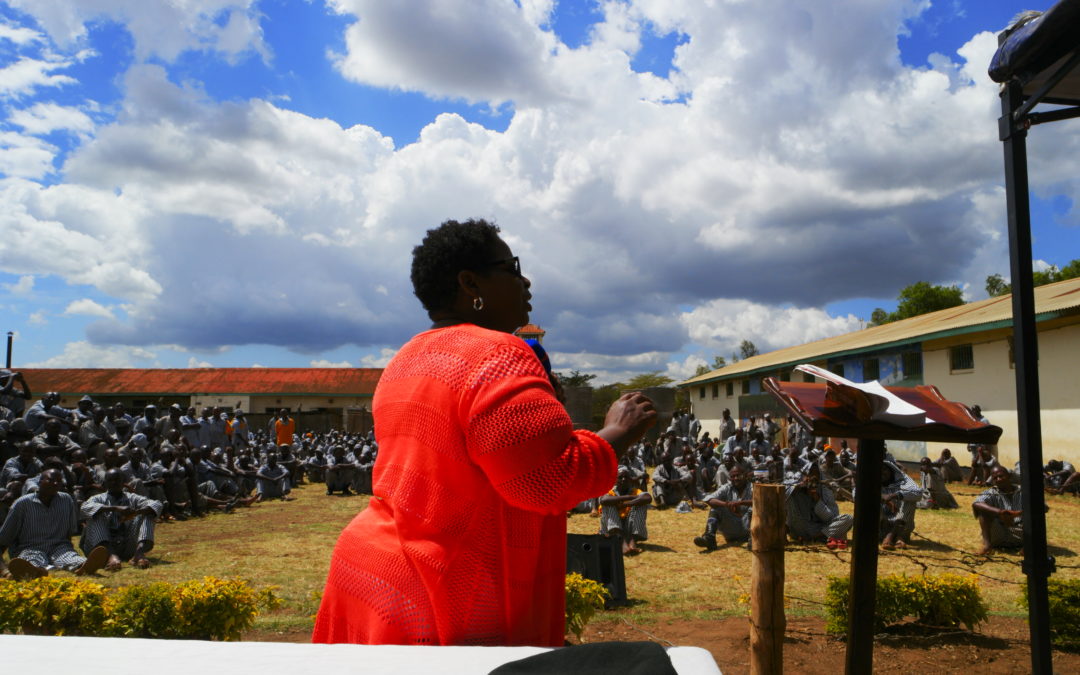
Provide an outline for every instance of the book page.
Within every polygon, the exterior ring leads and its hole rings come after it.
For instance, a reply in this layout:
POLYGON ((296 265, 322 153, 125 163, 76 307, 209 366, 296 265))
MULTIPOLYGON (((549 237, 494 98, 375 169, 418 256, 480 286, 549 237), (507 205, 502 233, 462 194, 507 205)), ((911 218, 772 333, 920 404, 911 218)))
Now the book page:
POLYGON ((839 375, 810 364, 803 364, 795 367, 795 369, 825 380, 841 387, 849 387, 867 394, 867 400, 871 407, 871 419, 908 427, 933 423, 933 420, 925 415, 925 411, 901 399, 887 389, 877 381, 862 383, 853 382, 839 375))

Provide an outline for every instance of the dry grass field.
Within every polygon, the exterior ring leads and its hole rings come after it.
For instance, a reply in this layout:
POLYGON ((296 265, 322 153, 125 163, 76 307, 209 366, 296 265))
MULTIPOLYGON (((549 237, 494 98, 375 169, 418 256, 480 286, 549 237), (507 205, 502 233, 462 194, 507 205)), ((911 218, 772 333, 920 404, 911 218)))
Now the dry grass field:
MULTIPOLYGON (((259 585, 276 585, 285 602, 280 609, 259 618, 250 639, 304 640, 309 634, 334 543, 341 528, 367 503, 367 497, 328 497, 317 484, 295 489, 296 501, 264 503, 226 515, 159 525, 151 570, 124 569, 116 573, 101 573, 99 581, 108 585, 125 585, 157 580, 178 581, 209 575, 243 577, 259 585)), ((734 624, 740 635, 747 607, 751 555, 745 546, 728 546, 706 554, 691 541, 704 528, 705 512, 679 514, 670 510, 649 512, 649 541, 643 544, 644 554, 625 560, 629 606, 600 613, 594 621, 593 639, 629 639, 643 639, 660 632, 678 632, 678 627, 734 624), (617 628, 634 627, 629 637, 617 628)), ((1019 553, 1005 553, 986 558, 974 555, 980 538, 969 507, 977 491, 966 487, 953 488, 962 508, 955 511, 919 511, 913 547, 903 552, 882 552, 880 572, 918 574, 950 572, 976 575, 994 618, 1016 623, 1017 644, 1023 641, 1023 613, 1017 604, 1023 582, 1019 553)), ((791 544, 786 555, 788 616, 795 635, 802 624, 821 634, 822 603, 826 577, 848 573, 850 553, 791 544)), ((1050 496, 1047 519, 1051 551, 1057 560, 1059 578, 1080 578, 1080 534, 1074 526, 1080 516, 1080 498, 1050 496)), ((570 533, 595 534, 599 520, 576 514, 567 521, 570 533)), ((852 504, 843 502, 841 508, 850 513, 852 504)))

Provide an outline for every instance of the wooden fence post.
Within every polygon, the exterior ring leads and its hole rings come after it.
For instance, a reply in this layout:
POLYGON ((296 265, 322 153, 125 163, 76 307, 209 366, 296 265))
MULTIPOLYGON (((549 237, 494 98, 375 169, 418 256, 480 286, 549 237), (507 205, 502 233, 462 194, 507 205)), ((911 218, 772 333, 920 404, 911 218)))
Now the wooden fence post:
POLYGON ((753 488, 753 510, 751 528, 752 567, 750 600, 751 604, 750 665, 751 673, 765 675, 779 674, 783 672, 783 643, 786 626, 784 603, 784 551, 786 535, 786 503, 784 485, 755 484, 753 488))

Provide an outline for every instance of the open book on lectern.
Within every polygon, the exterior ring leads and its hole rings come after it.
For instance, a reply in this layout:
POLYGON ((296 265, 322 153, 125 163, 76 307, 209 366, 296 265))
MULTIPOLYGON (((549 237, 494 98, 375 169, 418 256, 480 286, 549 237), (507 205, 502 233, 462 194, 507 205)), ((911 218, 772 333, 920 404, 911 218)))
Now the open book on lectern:
POLYGON ((853 414, 859 422, 879 421, 907 428, 935 423, 926 415, 926 411, 903 400, 888 390, 876 380, 864 383, 853 382, 834 373, 810 364, 801 364, 794 369, 827 381, 826 402, 843 407, 853 414))

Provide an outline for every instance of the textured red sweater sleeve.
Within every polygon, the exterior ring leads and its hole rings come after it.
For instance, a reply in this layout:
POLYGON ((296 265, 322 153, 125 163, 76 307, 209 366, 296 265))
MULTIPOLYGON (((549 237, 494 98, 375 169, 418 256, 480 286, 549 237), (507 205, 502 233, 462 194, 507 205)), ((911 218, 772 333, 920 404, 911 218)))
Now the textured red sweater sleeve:
POLYGON ((607 442, 592 432, 574 430, 568 414, 555 397, 546 373, 533 352, 524 344, 505 343, 492 350, 471 375, 462 394, 460 419, 467 420, 466 443, 470 457, 485 473, 498 493, 512 506, 544 513, 563 513, 581 501, 604 493, 615 483, 617 464, 614 453, 607 442))

